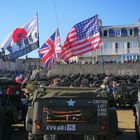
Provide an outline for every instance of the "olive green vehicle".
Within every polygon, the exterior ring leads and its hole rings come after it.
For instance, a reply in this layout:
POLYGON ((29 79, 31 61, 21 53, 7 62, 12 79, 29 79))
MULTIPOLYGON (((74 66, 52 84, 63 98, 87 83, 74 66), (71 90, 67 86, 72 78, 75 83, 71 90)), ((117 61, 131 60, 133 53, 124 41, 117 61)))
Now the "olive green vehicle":
POLYGON ((139 87, 138 94, 138 102, 134 105, 133 109, 135 120, 135 129, 136 135, 138 140, 140 139, 140 89, 139 87))
POLYGON ((21 93, 21 88, 20 84, 18 84, 13 80, 1 78, 0 81, 0 139, 4 140, 8 140, 10 136, 11 126, 13 124, 14 124, 18 123, 22 121, 22 110, 21 93), (8 90, 9 86, 11 89, 11 90, 8 95, 8 90))
POLYGON ((104 97, 102 95, 97 89, 89 88, 62 88, 64 87, 52 88, 42 87, 33 92, 33 96, 30 97, 31 104, 28 109, 26 119, 26 129, 28 132, 28 140, 34 140, 38 139, 49 140, 87 140, 116 140, 116 132, 118 128, 118 124, 116 110, 112 107, 109 106, 108 100, 104 97))

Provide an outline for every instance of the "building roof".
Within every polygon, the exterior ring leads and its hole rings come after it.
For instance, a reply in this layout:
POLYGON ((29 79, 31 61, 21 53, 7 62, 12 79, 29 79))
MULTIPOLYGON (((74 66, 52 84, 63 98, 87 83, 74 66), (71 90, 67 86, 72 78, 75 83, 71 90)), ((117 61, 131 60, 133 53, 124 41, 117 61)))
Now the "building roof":
POLYGON ((131 24, 129 25, 117 25, 105 26, 101 26, 101 29, 105 29, 103 28, 107 29, 108 27, 108 29, 113 28, 131 28, 138 27, 138 25, 136 24, 131 24))

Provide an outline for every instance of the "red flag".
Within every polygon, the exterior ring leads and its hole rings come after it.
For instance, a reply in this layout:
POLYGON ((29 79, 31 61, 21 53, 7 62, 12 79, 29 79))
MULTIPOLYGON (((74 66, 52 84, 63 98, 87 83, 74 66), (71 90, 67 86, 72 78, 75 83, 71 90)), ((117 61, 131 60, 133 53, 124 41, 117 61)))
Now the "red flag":
POLYGON ((76 56, 92 51, 97 49, 101 47, 101 43, 99 30, 98 15, 95 16, 90 18, 79 23, 74 26, 68 34, 65 41, 63 46, 62 47, 61 51, 61 55, 60 55, 63 60, 66 61, 70 58, 74 56, 76 56))

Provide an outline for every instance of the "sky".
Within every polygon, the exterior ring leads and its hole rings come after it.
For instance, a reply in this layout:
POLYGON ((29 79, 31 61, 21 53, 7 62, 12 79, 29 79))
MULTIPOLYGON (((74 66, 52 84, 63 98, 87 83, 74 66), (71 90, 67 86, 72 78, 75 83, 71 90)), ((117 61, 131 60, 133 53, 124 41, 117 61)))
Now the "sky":
MULTIPOLYGON (((72 27, 76 24, 97 14, 98 14, 99 18, 102 20, 103 26, 114 25, 118 25, 137 24, 138 20, 140 17, 140 12, 139 8, 140 4, 140 0, 0 0, 0 44, 1 44, 8 34, 14 29, 22 26, 29 22, 38 12, 39 34, 39 38, 40 46, 51 36, 58 26, 59 28, 61 39, 61 44, 63 44, 68 33, 72 27)), ((28 54, 28 57, 38 57, 37 49, 31 53, 28 54)))

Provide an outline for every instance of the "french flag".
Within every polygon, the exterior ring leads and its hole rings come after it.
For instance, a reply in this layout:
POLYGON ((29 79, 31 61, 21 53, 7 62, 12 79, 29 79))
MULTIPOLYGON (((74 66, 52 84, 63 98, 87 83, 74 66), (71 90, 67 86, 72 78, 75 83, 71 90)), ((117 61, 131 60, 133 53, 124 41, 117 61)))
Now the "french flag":
POLYGON ((16 80, 17 83, 22 83, 23 78, 22 74, 18 74, 20 75, 17 75, 15 80, 16 80))

